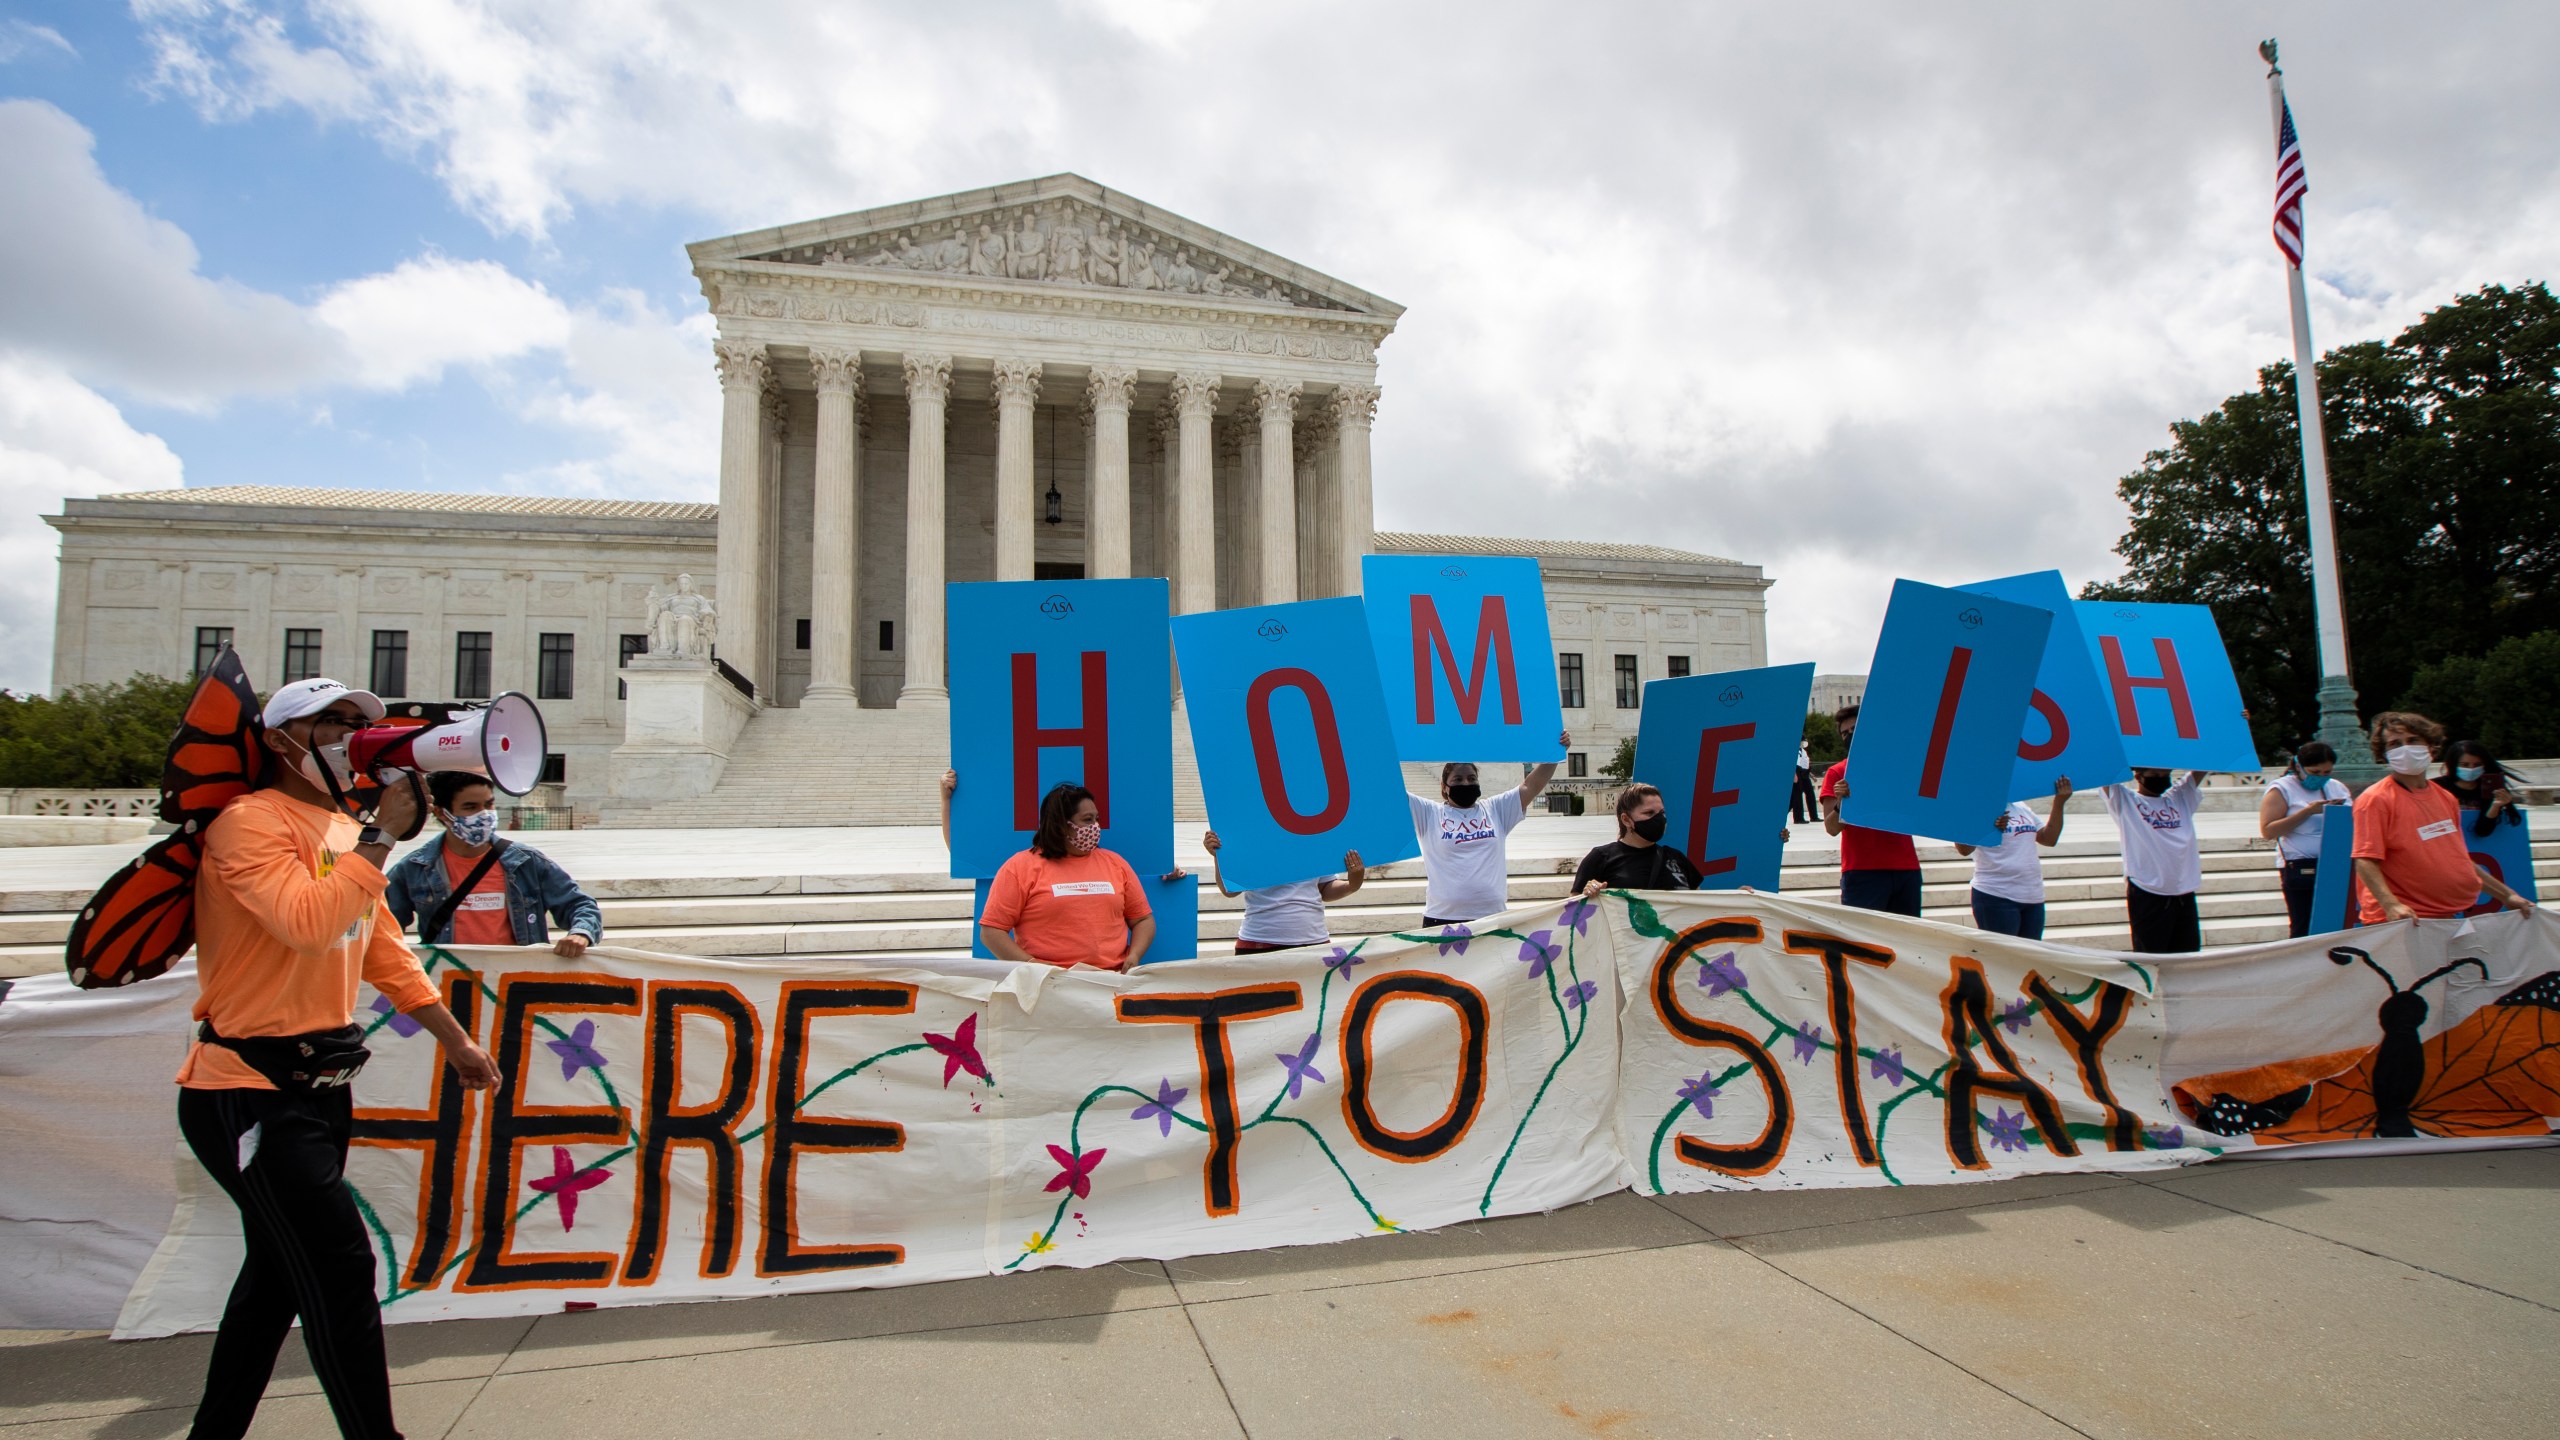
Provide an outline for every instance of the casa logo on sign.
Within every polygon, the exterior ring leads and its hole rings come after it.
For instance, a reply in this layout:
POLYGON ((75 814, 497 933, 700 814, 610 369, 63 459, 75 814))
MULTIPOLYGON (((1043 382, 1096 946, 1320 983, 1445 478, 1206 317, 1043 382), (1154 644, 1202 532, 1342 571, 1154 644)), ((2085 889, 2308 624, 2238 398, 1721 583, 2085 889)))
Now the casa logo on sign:
POLYGON ((1070 600, 1063 595, 1054 593, 1043 599, 1039 607, 1041 613, 1053 619, 1066 618, 1074 613, 1074 608, 1070 600))
POLYGON ((1745 698, 1745 693, 1741 686, 1728 686, 1718 694, 1718 699, 1724 706, 1731 707, 1741 703, 1745 698))
POLYGON ((1971 630, 1979 628, 1983 622, 1983 616, 1979 609, 1969 607, 1957 615, 1956 619, 1962 627, 1971 630))
POLYGON ((1276 642, 1288 634, 1288 627, 1276 618, 1268 618, 1259 624, 1256 633, 1268 641, 1276 642))
POLYGON ((1442 567, 1439 573, 1442 578, 1453 580, 1461 580, 1467 577, 1467 572, 1463 567, 1453 563, 1442 567))

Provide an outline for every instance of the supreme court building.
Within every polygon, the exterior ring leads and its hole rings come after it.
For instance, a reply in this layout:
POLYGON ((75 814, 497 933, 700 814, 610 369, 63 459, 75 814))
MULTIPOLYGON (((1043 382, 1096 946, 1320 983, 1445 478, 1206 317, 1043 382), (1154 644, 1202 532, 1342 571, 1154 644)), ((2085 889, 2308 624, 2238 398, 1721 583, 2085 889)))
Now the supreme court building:
POLYGON ((1756 566, 1658 547, 1376 534, 1370 465, 1378 351, 1402 312, 1394 303, 1081 178, 1064 175, 701 242, 689 254, 718 330, 714 364, 723 399, 717 504, 233 486, 65 502, 55 685, 189 672, 209 645, 235 644, 261 689, 312 672, 439 699, 521 688, 543 704, 566 793, 581 811, 636 825, 929 819, 946 724, 944 582, 1164 576, 1178 613, 1357 592, 1360 558, 1375 548, 1533 554, 1542 561, 1578 755, 1632 731, 1642 679, 1765 663, 1763 578, 1756 566), (685 573, 715 602, 716 659, 648 653, 651 599, 685 573))

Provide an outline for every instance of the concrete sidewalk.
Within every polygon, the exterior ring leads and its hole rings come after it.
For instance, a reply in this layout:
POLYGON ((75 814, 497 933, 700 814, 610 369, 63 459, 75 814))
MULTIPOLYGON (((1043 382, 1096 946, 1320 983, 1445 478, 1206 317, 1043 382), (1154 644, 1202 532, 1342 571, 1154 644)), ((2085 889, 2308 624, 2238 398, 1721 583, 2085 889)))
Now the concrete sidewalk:
MULTIPOLYGON (((1934 1188, 1607 1198, 1557 1213, 1326 1246, 839 1294, 394 1327, 390 1332, 401 1423, 411 1437, 1173 1436, 1406 1437, 1789 1435, 2548 1435, 2559 1431, 2560 1149, 2399 1158, 2224 1162, 2144 1179, 2089 1175, 1934 1188)), ((92 1336, 0 1335, 0 1440, 85 1436, 138 1440, 183 1434, 210 1338, 113 1345, 92 1336)), ((289 1344, 256 1435, 334 1434, 297 1344, 289 1344)))

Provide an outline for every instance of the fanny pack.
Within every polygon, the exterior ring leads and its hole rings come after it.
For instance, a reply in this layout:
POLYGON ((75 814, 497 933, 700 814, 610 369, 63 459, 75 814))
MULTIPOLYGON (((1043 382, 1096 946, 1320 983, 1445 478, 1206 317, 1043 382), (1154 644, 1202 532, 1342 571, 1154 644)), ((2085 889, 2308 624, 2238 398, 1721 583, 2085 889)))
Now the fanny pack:
POLYGON ((362 1028, 352 1023, 340 1028, 293 1036, 228 1037, 218 1034, 209 1020, 200 1023, 199 1040, 231 1051, 280 1090, 316 1091, 350 1086, 370 1057, 362 1028))

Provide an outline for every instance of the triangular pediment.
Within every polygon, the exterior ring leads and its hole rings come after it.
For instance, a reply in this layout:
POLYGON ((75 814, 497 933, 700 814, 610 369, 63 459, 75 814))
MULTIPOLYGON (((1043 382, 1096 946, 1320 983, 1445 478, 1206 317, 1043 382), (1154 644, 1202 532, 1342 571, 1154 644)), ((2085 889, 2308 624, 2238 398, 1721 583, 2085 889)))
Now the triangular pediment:
POLYGON ((696 265, 751 261, 1000 283, 1026 283, 1118 291, 1170 300, 1189 297, 1363 314, 1393 320, 1403 307, 1241 241, 1069 173, 706 241, 687 247, 696 265))

